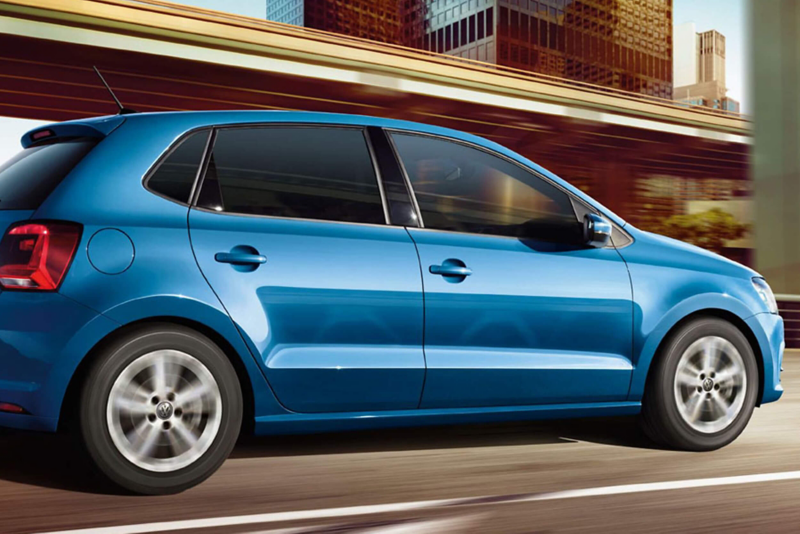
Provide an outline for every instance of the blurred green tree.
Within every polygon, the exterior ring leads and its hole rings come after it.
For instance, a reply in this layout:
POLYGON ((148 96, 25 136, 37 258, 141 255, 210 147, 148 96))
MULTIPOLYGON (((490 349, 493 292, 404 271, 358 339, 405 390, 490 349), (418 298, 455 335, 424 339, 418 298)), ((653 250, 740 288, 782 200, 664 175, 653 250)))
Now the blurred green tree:
POLYGON ((673 215, 664 221, 656 231, 666 236, 681 240, 717 253, 721 252, 728 241, 739 239, 743 237, 749 229, 749 225, 739 222, 733 215, 719 208, 714 208, 706 211, 690 214, 673 215))

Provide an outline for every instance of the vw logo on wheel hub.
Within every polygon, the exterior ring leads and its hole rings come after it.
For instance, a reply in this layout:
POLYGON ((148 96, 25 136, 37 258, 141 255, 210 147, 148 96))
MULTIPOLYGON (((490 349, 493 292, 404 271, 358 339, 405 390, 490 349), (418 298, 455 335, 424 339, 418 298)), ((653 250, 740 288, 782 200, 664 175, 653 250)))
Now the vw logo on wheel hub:
POLYGON ((709 392, 713 389, 714 385, 714 381, 710 378, 706 378, 702 383, 702 388, 703 386, 704 391, 709 392))
POLYGON ((163 420, 169 419, 173 415, 174 409, 171 403, 165 401, 157 405, 156 409, 156 413, 159 418, 163 420))

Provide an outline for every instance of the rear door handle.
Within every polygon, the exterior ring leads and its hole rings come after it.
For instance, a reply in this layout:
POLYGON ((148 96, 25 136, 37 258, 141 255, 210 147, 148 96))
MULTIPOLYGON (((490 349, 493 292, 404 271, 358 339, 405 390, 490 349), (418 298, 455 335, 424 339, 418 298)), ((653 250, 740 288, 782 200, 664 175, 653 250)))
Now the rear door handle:
POLYGON ((453 282, 460 282, 472 274, 472 270, 466 266, 464 262, 457 259, 451 258, 446 260, 440 265, 431 265, 429 268, 430 273, 443 276, 446 281, 453 282))
POLYGON ((253 247, 245 245, 236 245, 228 252, 220 252, 215 254, 215 259, 217 262, 230 264, 236 270, 242 272, 252 272, 259 268, 259 266, 267 262, 266 256, 260 254, 258 250, 253 247))
POLYGON ((234 252, 220 252, 215 255, 215 261, 222 263, 228 263, 236 265, 258 265, 266 263, 267 259, 265 256, 257 254, 234 252))
POLYGON ((454 265, 433 265, 429 267, 432 274, 447 276, 468 276, 472 274, 472 270, 467 267, 458 266, 454 265))

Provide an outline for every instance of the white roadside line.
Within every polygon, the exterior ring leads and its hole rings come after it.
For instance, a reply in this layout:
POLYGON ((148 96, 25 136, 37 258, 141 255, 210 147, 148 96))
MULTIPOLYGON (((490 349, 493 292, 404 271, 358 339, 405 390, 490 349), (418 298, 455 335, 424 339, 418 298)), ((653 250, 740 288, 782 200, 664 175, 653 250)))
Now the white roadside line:
POLYGON ((438 534, 459 533, 463 532, 468 528, 472 528, 479 522, 485 519, 486 514, 472 514, 474 515, 427 520, 406 520, 396 521, 380 525, 358 524, 341 524, 283 529, 250 532, 249 534, 317 534, 324 532, 343 532, 365 534, 425 534, 434 532, 438 534))
POLYGON ((794 480, 800 479, 800 471, 781 472, 725 477, 634 484, 589 488, 534 494, 488 496, 382 504, 312 510, 306 510, 174 521, 59 531, 48 534, 138 534, 192 529, 213 528, 252 524, 260 524, 307 520, 314 520, 413 511, 451 507, 531 502, 661 491, 794 480))

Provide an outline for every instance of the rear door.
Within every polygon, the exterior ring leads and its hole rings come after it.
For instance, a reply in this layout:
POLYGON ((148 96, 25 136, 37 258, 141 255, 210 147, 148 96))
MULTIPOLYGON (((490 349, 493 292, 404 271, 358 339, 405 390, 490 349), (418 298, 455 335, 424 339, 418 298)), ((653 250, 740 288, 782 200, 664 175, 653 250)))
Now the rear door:
POLYGON ((221 128, 216 131, 196 207, 189 214, 191 239, 200 268, 259 359, 269 383, 284 407, 297 412, 345 412, 418 408, 425 370, 422 346, 423 309, 421 276, 415 246, 404 228, 389 226, 376 169, 365 130, 353 127, 276 125, 272 126, 221 128))

